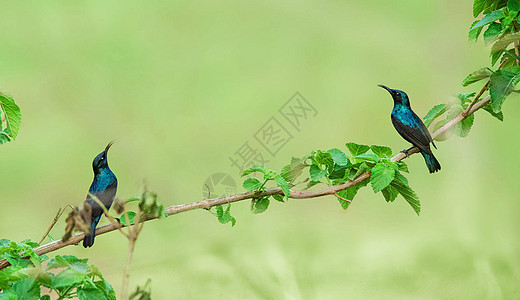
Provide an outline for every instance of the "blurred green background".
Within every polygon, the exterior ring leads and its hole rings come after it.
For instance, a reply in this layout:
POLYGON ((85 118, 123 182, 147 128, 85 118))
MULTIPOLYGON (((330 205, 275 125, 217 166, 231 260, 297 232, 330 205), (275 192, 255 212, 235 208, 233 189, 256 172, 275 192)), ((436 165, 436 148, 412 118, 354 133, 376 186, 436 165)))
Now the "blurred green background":
MULTIPOLYGON (((82 203, 92 179, 91 161, 111 139, 117 139, 109 154, 110 166, 119 179, 118 195, 125 198, 138 192, 144 179, 166 206, 202 200, 202 183, 214 172, 230 173, 240 186, 237 169, 231 166, 229 158, 245 142, 262 149, 252 135, 272 116, 282 119, 278 109, 298 90, 319 112, 304 122, 298 131, 284 123, 295 137, 274 156, 267 155, 269 168, 279 170, 291 157, 304 155, 315 149, 342 148, 347 141, 391 146, 395 152, 409 146, 390 125, 391 97, 376 85, 381 83, 407 91, 417 114, 423 116, 433 105, 449 101, 456 93, 473 91, 480 87, 462 88, 460 82, 470 71, 489 65, 488 52, 481 41, 475 45, 467 43, 467 30, 472 21, 472 1, 378 1, 109 1, 67 2, 10 1, 2 4, 0 62, 0 85, 15 98, 23 113, 22 126, 17 141, 0 146, 0 238, 39 240, 60 206, 82 203)), ((480 111, 469 137, 439 142, 436 153, 443 171, 430 176, 420 155, 409 158, 410 183, 422 200, 422 214, 418 218, 402 198, 388 205, 381 195, 374 195, 369 187, 361 190, 349 210, 343 211, 334 197, 273 203, 265 214, 251 215, 248 202, 233 204, 232 213, 238 220, 237 226, 221 225, 208 211, 196 210, 146 224, 132 262, 131 287, 152 279, 152 295, 157 299, 242 299, 449 298, 495 299, 519 297, 520 265, 520 191, 517 156, 520 103, 516 94, 504 104, 505 119, 503 123, 480 111)), ((127 248, 126 238, 116 232, 97 237, 94 248, 68 247, 51 254, 70 254, 87 258, 101 269, 119 294, 127 248)), ((62 236, 64 221, 51 232, 56 239, 62 236)))

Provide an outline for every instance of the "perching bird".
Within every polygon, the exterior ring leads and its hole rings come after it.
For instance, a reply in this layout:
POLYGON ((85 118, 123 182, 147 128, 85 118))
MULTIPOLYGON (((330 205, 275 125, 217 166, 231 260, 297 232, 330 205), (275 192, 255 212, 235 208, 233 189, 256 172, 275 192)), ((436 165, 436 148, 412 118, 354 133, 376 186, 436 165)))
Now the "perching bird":
POLYGON ((117 178, 108 166, 107 153, 113 142, 113 141, 106 146, 105 150, 96 156, 93 161, 94 178, 85 201, 91 208, 91 222, 90 226, 91 232, 84 237, 83 245, 85 248, 93 246, 95 234, 95 229, 103 213, 103 208, 89 195, 91 194, 97 197, 106 208, 108 211, 112 203, 116 193, 117 187, 117 178))
MULTIPOLYGON (((430 134, 423 122, 411 109, 409 99, 406 93, 402 91, 388 88, 386 85, 378 85, 386 90, 391 94, 394 101, 394 106, 391 115, 391 119, 394 126, 398 133, 407 141, 413 144, 413 146, 417 147, 424 158, 430 173, 433 173, 441 169, 440 164, 434 156, 430 148, 430 141, 435 148, 436 147, 430 134)), ((407 156, 411 148, 403 151, 407 156)))

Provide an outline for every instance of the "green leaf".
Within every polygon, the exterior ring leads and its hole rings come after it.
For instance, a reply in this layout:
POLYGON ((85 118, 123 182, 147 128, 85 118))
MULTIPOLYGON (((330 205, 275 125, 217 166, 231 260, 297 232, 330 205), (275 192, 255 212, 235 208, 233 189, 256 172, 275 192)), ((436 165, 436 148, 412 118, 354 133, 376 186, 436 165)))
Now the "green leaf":
POLYGON ((492 52, 490 53, 491 59, 491 64, 493 65, 497 64, 496 63, 502 55, 505 52, 502 50, 498 50, 500 51, 492 52))
POLYGON ((344 166, 348 165, 349 162, 347 157, 345 153, 339 149, 335 148, 328 150, 327 152, 331 154, 333 160, 337 165, 344 166))
POLYGON ((373 153, 376 154, 379 158, 390 157, 392 156, 392 152, 391 148, 386 146, 382 146, 372 145, 370 147, 373 153))
POLYGON ((291 163, 282 168, 281 175, 287 181, 292 183, 295 179, 301 175, 302 171, 308 165, 305 162, 306 158, 300 159, 301 158, 292 157, 291 159, 291 163))
POLYGON ((392 168, 382 163, 377 163, 372 169, 370 180, 371 185, 374 193, 376 193, 387 187, 394 179, 395 175, 395 169, 392 168))
POLYGON ((471 27, 471 30, 485 26, 493 22, 501 19, 505 17, 505 13, 501 10, 496 10, 486 15, 479 21, 471 27))
MULTIPOLYGON (((30 299, 39 299, 40 293, 41 293, 40 286, 40 285, 35 282, 35 278, 31 277, 29 277, 19 280, 13 284, 12 288, 16 293, 19 299, 29 300, 30 299)), ((1 295, 0 293, 0 299, 2 299, 1 295)))
MULTIPOLYGON (((483 34, 484 42, 486 46, 495 41, 496 39, 499 35, 502 30, 502 25, 499 23, 493 22, 495 23, 491 23, 488 28, 483 34)), ((463 84, 463 86, 466 86, 464 83, 463 84)))
POLYGON ((398 172, 396 172, 395 176, 395 180, 396 180, 402 183, 407 186, 409 185, 408 180, 406 177, 398 172))
POLYGON ((368 145, 364 145, 358 144, 351 142, 345 144, 351 154, 354 156, 358 156, 367 152, 370 148, 368 145))
POLYGON ((51 288, 56 289, 56 288, 73 286, 84 281, 88 279, 86 274, 81 273, 76 271, 72 269, 65 269, 52 278, 52 283, 51 288))
MULTIPOLYGON (((482 30, 482 27, 478 27, 480 28, 470 29, 468 33, 468 37, 469 41, 476 41, 482 30)), ((474 26, 474 25, 478 23, 478 19, 477 21, 474 21, 470 27, 470 28, 474 26)))
POLYGON ((379 162, 379 158, 376 154, 370 153, 366 153, 364 154, 358 155, 354 158, 356 158, 356 161, 370 161, 375 163, 379 162))
POLYGON ((501 121, 503 121, 503 115, 502 111, 501 111, 497 113, 494 112, 491 106, 491 103, 488 103, 482 108, 489 113, 494 117, 501 121))
POLYGON ((408 167, 406 163, 402 161, 398 161, 400 162, 397 162, 397 165, 399 169, 399 171, 402 171, 408 173, 409 171, 408 167))
POLYGON ((501 37, 493 44, 491 48, 491 52, 497 52, 501 50, 505 50, 511 43, 518 41, 520 41, 520 31, 516 33, 508 34, 501 37))
POLYGON ((273 194, 272 197, 274 199, 277 201, 282 202, 284 202, 284 196, 279 194, 273 194))
POLYGON ((423 119, 424 119, 424 123, 426 127, 430 126, 430 125, 432 122, 446 111, 446 104, 441 104, 434 106, 425 116, 423 119))
POLYGON ((276 172, 272 170, 268 170, 264 175, 264 180, 273 180, 277 173, 276 172))
MULTIPOLYGON (((337 195, 336 197, 340 204, 343 209, 346 210, 349 206, 352 203, 348 201, 343 200, 348 198, 347 197, 347 190, 342 190, 340 191, 336 193, 337 195), (338 196, 340 197, 337 197, 338 196)), ((349 199, 348 200, 352 201, 353 200, 349 199)), ((357 190, 356 191, 357 193, 357 190)))
POLYGON ((473 100, 470 99, 476 95, 475 91, 470 93, 460 93, 456 95, 457 99, 461 100, 462 103, 469 103, 473 100))
POLYGON ((473 16, 476 18, 484 9, 486 2, 486 0, 475 0, 473 4, 473 16))
POLYGON ((262 197, 254 200, 253 213, 254 214, 258 214, 264 212, 268 207, 270 202, 268 198, 269 197, 262 197))
POLYGON ((252 173, 256 172, 260 172, 264 174, 267 172, 265 166, 257 165, 255 165, 250 168, 244 171, 241 176, 243 177, 252 173))
POLYGON ((520 2, 517 0, 509 0, 507 4, 507 5, 509 12, 510 16, 511 14, 516 15, 520 10, 520 2))
POLYGON ((489 88, 491 99, 491 106, 494 112, 496 113, 500 112, 503 103, 505 99, 513 90, 516 85, 520 80, 520 73, 514 73, 508 70, 498 70, 493 73, 490 79, 490 83, 489 88))
POLYGON ((391 186, 397 190, 410 205, 416 213, 418 216, 420 213, 420 202, 418 197, 414 191, 407 185, 398 180, 396 180, 391 183, 391 186))
POLYGON ((136 213, 132 211, 129 211, 127 212, 129 221, 130 224, 127 224, 127 220, 126 215, 124 212, 120 217, 120 222, 125 226, 133 225, 135 221, 136 213))
POLYGON ((398 192, 395 188, 390 185, 389 185, 381 191, 384 197, 387 202, 393 202, 396 198, 399 193, 398 192))
POLYGON ((8 133, 7 129, 2 130, 4 131, 0 131, 0 144, 3 144, 11 141, 12 140, 8 133))
POLYGON ((101 299, 106 299, 106 297, 103 292, 98 289, 88 288, 80 288, 82 287, 78 288, 77 293, 78 299, 82 300, 101 299))
POLYGON ((0 108, 3 112, 5 117, 7 133, 14 141, 18 134, 21 122, 21 112, 19 107, 15 103, 12 97, 6 94, 0 92, 0 108))
POLYGON ((456 129, 456 134, 461 137, 466 137, 469 133, 474 121, 474 114, 472 114, 470 115, 457 124, 456 129))
POLYGON ((315 155, 315 159, 316 163, 327 166, 327 168, 332 168, 334 164, 334 161, 332 157, 331 153, 320 151, 322 150, 318 150, 315 155))
POLYGON ((226 224, 230 222, 231 222, 232 226, 232 227, 236 224, 236 220, 230 213, 231 204, 228 203, 228 204, 225 211, 222 206, 223 205, 217 205, 216 208, 216 213, 218 221, 222 224, 226 224))
POLYGON ((312 166, 311 164, 309 171, 311 180, 317 182, 319 182, 327 173, 327 169, 323 170, 318 166, 314 164, 312 166))
POLYGON ((467 86, 473 83, 477 82, 481 80, 489 77, 493 74, 492 70, 486 67, 487 68, 482 68, 469 74, 463 81, 462 84, 463 86, 467 86))
POLYGON ((251 191, 259 189, 262 185, 262 182, 255 178, 248 178, 243 182, 243 186, 245 190, 251 191))
POLYGON ((288 199, 290 195, 289 183, 280 175, 276 175, 274 179, 277 184, 282 190, 284 193, 285 199, 288 199))

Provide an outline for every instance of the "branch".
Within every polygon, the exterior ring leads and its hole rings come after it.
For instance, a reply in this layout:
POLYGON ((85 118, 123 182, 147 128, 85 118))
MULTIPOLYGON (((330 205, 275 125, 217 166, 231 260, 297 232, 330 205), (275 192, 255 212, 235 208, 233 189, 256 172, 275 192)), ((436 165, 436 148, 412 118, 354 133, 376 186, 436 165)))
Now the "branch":
MULTIPOLYGON (((200 208, 208 209, 214 206, 250 199, 277 194, 283 194, 281 187, 272 187, 260 192, 256 191, 250 191, 223 197, 208 199, 180 205, 174 205, 166 208, 166 214, 169 216, 183 212, 200 208)), ((304 199, 315 198, 330 195, 334 195, 338 192, 347 188, 355 185, 369 178, 372 172, 364 172, 356 178, 339 185, 331 186, 321 190, 305 191, 300 191, 290 190, 290 198, 297 199, 304 199)), ((432 134, 432 138, 435 139, 449 130, 458 123, 484 106, 490 101, 490 96, 487 96, 468 109, 467 116, 464 111, 432 134)), ((84 232, 73 234, 66 242, 59 240, 34 248, 35 252, 40 255, 54 251, 70 245, 78 244, 84 237, 84 232)), ((112 223, 96 229, 96 236, 104 234, 125 227, 124 224, 112 223)), ((395 163, 402 160, 407 157, 404 153, 399 153, 390 159, 395 163)), ((6 259, 0 260, 0 269, 7 268, 9 264, 6 259)), ((419 152, 418 147, 413 147, 408 152, 408 156, 419 152)), ((157 218, 146 218, 143 222, 157 218)))

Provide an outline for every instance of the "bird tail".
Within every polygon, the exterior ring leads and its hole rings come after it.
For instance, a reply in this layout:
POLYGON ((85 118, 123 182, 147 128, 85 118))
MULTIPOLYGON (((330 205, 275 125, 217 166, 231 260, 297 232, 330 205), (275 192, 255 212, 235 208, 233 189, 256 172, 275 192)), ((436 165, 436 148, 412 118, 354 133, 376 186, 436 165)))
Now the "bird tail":
POLYGON ((424 158, 430 173, 433 173, 440 170, 441 169, 441 165, 440 164, 432 153, 428 153, 424 151, 421 151, 421 155, 422 154, 424 158))
POLYGON ((83 242, 83 245, 85 248, 90 247, 93 245, 95 236, 95 225, 91 226, 91 231, 90 233, 85 235, 83 242))

